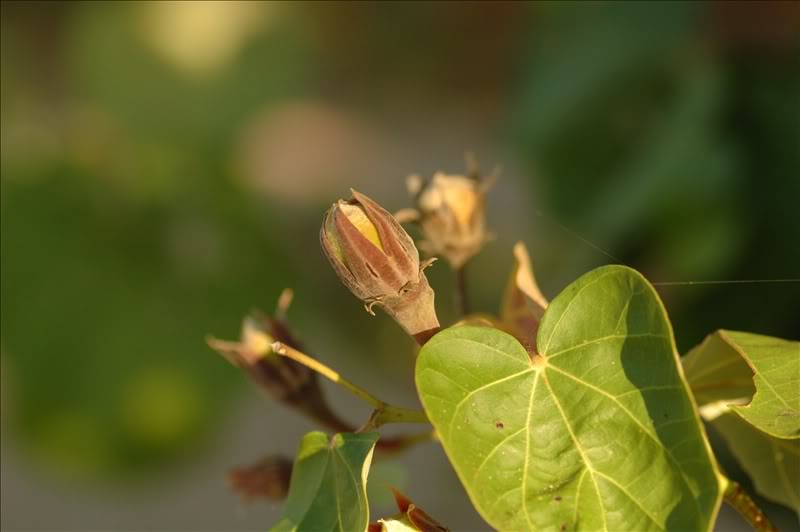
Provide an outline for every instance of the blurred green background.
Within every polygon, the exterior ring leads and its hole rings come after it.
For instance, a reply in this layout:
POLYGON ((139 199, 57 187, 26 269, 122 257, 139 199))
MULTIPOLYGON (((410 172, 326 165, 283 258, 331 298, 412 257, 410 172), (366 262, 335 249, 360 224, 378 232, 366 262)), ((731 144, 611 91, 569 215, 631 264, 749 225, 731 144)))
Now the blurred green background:
MULTIPOLYGON (((291 455, 310 424, 258 393, 240 373, 204 345, 206 333, 235 339, 241 317, 254 305, 270 311, 283 286, 296 289, 291 324, 313 351, 340 371, 396 403, 414 405, 411 344, 385 316, 370 317, 336 280, 318 246, 318 227, 326 207, 354 186, 394 210, 410 205, 403 185, 406 174, 464 171, 463 151, 473 150, 487 169, 500 162, 505 172, 490 196, 489 222, 497 238, 469 267, 470 290, 476 309, 493 312, 512 262, 510 248, 518 238, 527 242, 541 286, 550 298, 580 274, 612 260, 581 239, 640 270, 654 282, 800 277, 800 16, 797 2, 390 3, 88 2, 2 2, 1 26, 2 153, 0 191, 2 292, 0 345, 2 390, 2 528, 7 529, 101 529, 262 530, 276 518, 279 504, 241 504, 225 485, 226 470, 278 450, 291 455)), ((683 351, 720 327, 798 338, 799 284, 660 286, 683 351)), ((438 448, 425 445, 399 460, 411 498, 455 530, 484 528, 438 448)), ((442 318, 454 319, 452 278, 443 262, 429 270, 442 318)), ((364 407, 326 386, 334 404, 355 423, 367 419, 364 407)), ((725 513, 720 528, 743 529, 747 526, 725 513)), ((769 507, 779 521, 790 514, 769 507)))

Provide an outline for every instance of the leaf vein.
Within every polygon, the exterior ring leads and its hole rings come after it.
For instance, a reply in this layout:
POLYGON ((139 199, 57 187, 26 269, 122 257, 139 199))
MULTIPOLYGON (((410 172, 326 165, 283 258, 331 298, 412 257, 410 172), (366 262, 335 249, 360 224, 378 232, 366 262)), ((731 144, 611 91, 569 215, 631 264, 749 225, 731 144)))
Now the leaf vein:
POLYGON ((516 436, 524 430, 528 428, 527 426, 516 431, 512 434, 504 438, 488 453, 473 475, 472 481, 474 482, 491 457, 508 441, 516 436))
MULTIPOLYGON (((631 412, 613 395, 555 366, 547 366, 550 368, 607 397, 617 404, 621 410, 651 438, 657 446, 663 448, 666 455, 680 471, 680 476, 689 492, 693 495, 692 500, 699 514, 700 512, 699 505, 696 498, 696 493, 692 489, 682 464, 675 458, 670 449, 665 445, 631 412)), ((681 444, 686 443, 687 439, 681 442, 681 444)))
POLYGON ((535 393, 539 378, 539 372, 535 376, 529 401, 528 409, 525 426, 526 432, 526 444, 525 459, 523 468, 522 491, 522 504, 526 520, 531 530, 534 529, 531 522, 527 502, 527 492, 526 494, 530 451, 530 422, 535 393))
POLYGON ((644 515, 660 529, 665 531, 665 528, 639 503, 638 499, 628 492, 628 490, 611 477, 601 472, 596 471, 596 474, 615 486, 618 489, 638 507, 644 515))
POLYGON ((577 451, 578 451, 585 466, 593 482, 598 499, 598 503, 600 507, 603 524, 603 530, 608 531, 607 521, 606 520, 605 509, 597 481, 594 475, 595 471, 592 467, 584 451, 575 435, 563 409, 547 378, 543 371, 543 378, 548 389, 569 433, 577 451))
POLYGON ((601 337, 578 344, 561 350, 547 356, 548 360, 550 360, 558 356, 577 349, 611 339, 645 338, 660 338, 667 339, 668 337, 664 335, 660 335, 645 333, 640 334, 614 334, 601 337))
POLYGON ((472 390, 456 404, 453 414, 448 426, 448 440, 452 432, 453 425, 460 409, 473 395, 479 392, 501 383, 529 373, 537 371, 534 367, 508 376, 501 379, 496 380, 472 390))
POLYGON ((615 273, 614 271, 610 271, 593 279, 580 288, 574 295, 565 308, 552 330, 544 349, 542 350, 542 354, 546 355, 553 338, 558 330, 559 326, 573 304, 584 290, 606 277, 615 273))

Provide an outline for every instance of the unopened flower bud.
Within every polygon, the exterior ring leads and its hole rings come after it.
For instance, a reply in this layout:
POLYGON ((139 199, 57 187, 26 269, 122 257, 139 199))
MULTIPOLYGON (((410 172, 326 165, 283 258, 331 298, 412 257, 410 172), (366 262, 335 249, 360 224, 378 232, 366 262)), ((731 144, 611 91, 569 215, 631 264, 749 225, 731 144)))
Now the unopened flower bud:
POLYGON ((433 260, 420 263, 418 252, 411 238, 390 213, 369 198, 353 190, 350 201, 340 200, 327 212, 321 229, 320 238, 323 249, 336 273, 348 289, 363 302, 370 313, 376 304, 394 319, 411 335, 423 342, 439 326, 434 307, 434 294, 422 270, 433 260))
POLYGON ((494 179, 483 180, 479 178, 476 169, 467 176, 445 174, 438 171, 427 184, 418 176, 409 176, 407 183, 408 191, 415 197, 416 209, 408 209, 401 211, 401 221, 416 221, 420 226, 424 235, 424 240, 420 242, 420 248, 428 254, 443 257, 447 260, 453 269, 461 268, 469 259, 476 255, 490 238, 486 230, 485 213, 485 196, 494 179))

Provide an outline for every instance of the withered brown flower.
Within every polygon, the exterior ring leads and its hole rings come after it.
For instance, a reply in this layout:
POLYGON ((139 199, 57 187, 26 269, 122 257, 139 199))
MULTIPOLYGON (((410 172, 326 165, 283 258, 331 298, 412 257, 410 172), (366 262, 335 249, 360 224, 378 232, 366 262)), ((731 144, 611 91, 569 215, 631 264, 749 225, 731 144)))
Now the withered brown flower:
POLYGON ((407 188, 415 200, 415 208, 401 210, 397 215, 400 222, 416 222, 421 228, 425 238, 418 245, 425 253, 445 258, 453 269, 459 269, 470 259, 477 254, 491 237, 487 231, 485 217, 486 193, 494 182, 494 176, 481 181, 476 166, 473 162, 467 175, 453 175, 437 172, 430 181, 426 182, 416 174, 407 178, 407 188))

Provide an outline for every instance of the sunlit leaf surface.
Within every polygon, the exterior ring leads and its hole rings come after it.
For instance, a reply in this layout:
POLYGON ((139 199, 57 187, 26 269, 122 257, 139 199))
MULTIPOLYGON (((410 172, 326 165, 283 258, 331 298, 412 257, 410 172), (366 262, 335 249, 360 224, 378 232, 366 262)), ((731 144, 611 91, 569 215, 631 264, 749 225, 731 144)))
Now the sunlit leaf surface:
POLYGON ((686 377, 696 395, 699 404, 753 397, 748 405, 733 405, 731 409, 757 428, 777 438, 800 438, 800 342, 747 333, 720 330, 710 335, 687 355, 683 361, 686 377))
POLYGON ((625 267, 611 266, 592 271, 565 289, 550 305, 542 319, 537 338, 538 351, 544 356, 534 362, 516 339, 496 329, 466 326, 447 329, 430 340, 420 352, 416 370, 417 386, 423 405, 439 434, 447 454, 477 509, 490 525, 503 530, 709 530, 720 501, 719 483, 713 459, 686 384, 678 369, 678 361, 667 316, 655 292, 641 275, 625 267))
POLYGON ((365 531, 369 521, 369 511, 366 494, 366 480, 375 444, 379 438, 379 433, 345 433, 336 435, 330 440, 323 432, 310 432, 304 436, 299 447, 292 475, 289 495, 280 521, 273 527, 274 531, 298 531, 302 530, 317 531, 365 531))

